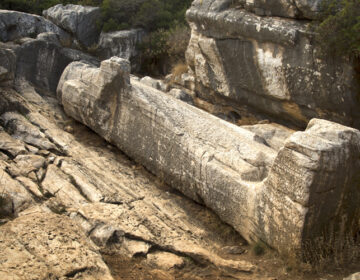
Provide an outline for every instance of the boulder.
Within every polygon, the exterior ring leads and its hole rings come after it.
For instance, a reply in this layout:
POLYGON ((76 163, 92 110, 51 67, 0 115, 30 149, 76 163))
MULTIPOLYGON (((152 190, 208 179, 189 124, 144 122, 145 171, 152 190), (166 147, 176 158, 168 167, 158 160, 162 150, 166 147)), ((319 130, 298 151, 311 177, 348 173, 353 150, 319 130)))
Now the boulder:
POLYGON ((0 41, 7 42, 16 40, 24 37, 28 37, 35 38, 38 34, 46 32, 51 32, 57 34, 60 40, 64 44, 68 44, 71 38, 69 34, 62 29, 56 25, 40 16, 20 12, 16 11, 0 10, 0 41))
POLYGON ((182 268, 185 264, 185 260, 181 257, 171 253, 167 252, 166 252, 156 251, 158 252, 151 253, 147 255, 147 261, 150 265, 161 268, 165 270, 168 270, 174 268, 182 268))
POLYGON ((0 218, 17 216, 21 211, 23 211, 34 204, 35 202, 32 197, 30 193, 18 181, 14 179, 6 172, 5 173, 5 168, 8 167, 6 163, 0 160, 0 169, 1 167, 0 176, 1 187, 0 190, 0 218))
POLYGON ((97 44, 100 32, 96 22, 100 19, 101 12, 99 7, 93 7, 77 5, 70 4, 66 5, 59 4, 48 9, 43 11, 43 16, 54 23, 70 33, 79 41, 79 43, 87 48, 89 48, 97 44))
POLYGON ((131 61, 131 65, 133 70, 138 70, 140 66, 138 45, 142 42, 143 37, 145 34, 144 30, 140 29, 133 29, 129 30, 110 32, 107 33, 103 32, 101 33, 98 45, 98 52, 99 56, 102 60, 112 58, 110 57, 115 56, 126 59, 131 61))
POLYGON ((175 98, 185 102, 191 105, 193 105, 194 104, 192 96, 188 94, 188 93, 183 90, 174 88, 167 93, 175 98))
POLYGON ((140 82, 155 89, 161 90, 162 86, 161 88, 161 81, 148 76, 146 76, 141 79, 140 78, 140 82))
POLYGON ((342 280, 360 280, 360 272, 356 272, 358 273, 355 273, 351 275, 350 275, 342 280))
POLYGON ((95 58, 80 51, 73 49, 61 47, 50 34, 43 34, 40 38, 27 41, 17 48, 16 77, 18 79, 24 79, 37 87, 51 92, 55 92, 61 75, 67 65, 71 62, 80 60, 84 60, 98 65, 98 60, 95 58))
POLYGON ((58 88, 58 98, 68 115, 85 124, 107 140, 117 146, 129 156, 139 162, 170 185, 196 201, 206 205, 218 214, 222 220, 231 225, 250 242, 260 240, 281 251, 299 252, 311 237, 314 241, 324 233, 329 236, 341 234, 342 230, 350 232, 359 228, 360 209, 358 204, 359 194, 356 190, 359 178, 360 134, 358 130, 320 119, 315 119, 310 122, 305 132, 297 132, 286 139, 281 150, 271 148, 263 137, 246 129, 230 124, 194 107, 173 98, 136 80, 130 79, 130 64, 125 60, 114 57, 102 62, 99 68, 80 62, 74 62, 67 67, 62 76, 58 88))
MULTIPOLYGON (((357 95, 359 88, 353 65, 345 58, 322 53, 314 39, 314 34, 309 31, 308 21, 268 16, 259 16, 250 11, 231 6, 227 0, 196 0, 187 12, 187 18, 192 29, 192 33, 186 56, 188 63, 195 78, 195 90, 200 97, 215 103, 220 98, 222 102, 234 107, 240 107, 245 104, 278 118, 284 119, 291 122, 300 127, 305 127, 309 120, 314 117, 328 119, 359 128, 360 124, 359 119, 360 105, 357 95)), ((293 6, 294 1, 278 1, 245 1, 251 3, 259 3, 277 9, 272 3, 289 3, 293 6)), ((308 8, 320 1, 295 1, 301 3, 308 8)))

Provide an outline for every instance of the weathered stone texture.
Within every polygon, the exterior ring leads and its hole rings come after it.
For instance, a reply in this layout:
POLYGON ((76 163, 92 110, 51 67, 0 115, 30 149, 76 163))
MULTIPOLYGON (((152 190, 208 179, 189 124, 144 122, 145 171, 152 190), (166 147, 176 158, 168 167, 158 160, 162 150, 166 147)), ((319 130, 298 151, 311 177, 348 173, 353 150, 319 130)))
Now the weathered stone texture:
POLYGON ((73 279, 71 278, 93 280, 98 279, 111 280, 113 279, 108 268, 103 261, 97 247, 89 240, 76 223, 69 218, 51 213, 42 213, 40 212, 20 217, 0 228, 0 262, 1 266, 0 275, 1 279, 39 279, 43 280, 48 279, 73 279))
POLYGON ((284 132, 278 132, 279 137, 286 143, 279 149, 279 143, 270 145, 266 142, 271 140, 276 131, 270 136, 265 133, 261 136, 247 129, 235 126, 164 94, 133 79, 129 82, 129 64, 124 60, 113 58, 102 62, 100 69, 80 62, 70 64, 64 72, 58 87, 58 97, 67 114, 84 123, 148 169, 191 198, 206 205, 212 209, 226 222, 232 225, 249 241, 261 240, 278 249, 299 250, 310 236, 315 237, 324 231, 329 230, 328 234, 335 234, 340 224, 340 217, 348 219, 343 228, 350 229, 358 222, 358 206, 352 204, 359 199, 358 193, 352 194, 354 186, 353 181, 357 179, 358 159, 360 155, 360 131, 322 120, 312 120, 305 132, 297 132, 285 141, 284 132), (353 205, 350 209, 344 205, 353 205))
POLYGON ((11 83, 14 79, 16 66, 16 56, 14 51, 10 48, 6 48, 6 46, 0 46, 0 84, 7 84, 11 83))
POLYGON ((120 57, 131 61, 131 66, 133 70, 138 70, 140 66, 140 62, 138 59, 139 51, 137 48, 142 41, 145 34, 145 31, 141 29, 133 29, 129 30, 110 32, 101 32, 98 45, 98 54, 101 59, 108 59, 114 56, 120 57))
POLYGON ((360 153, 360 134, 358 130, 324 120, 314 119, 309 123, 305 132, 297 132, 291 135, 285 142, 284 146, 279 152, 265 181, 261 201, 258 205, 258 224, 262 231, 261 236, 271 244, 283 244, 282 251, 290 250, 294 247, 300 247, 305 244, 319 241, 320 237, 332 237, 336 234, 341 237, 353 234, 359 229, 358 218, 360 214, 358 204, 360 197, 358 186, 360 175, 358 171, 360 167, 359 157, 360 153), (303 244, 299 243, 295 236, 301 236, 303 244), (285 243, 291 237, 291 244, 285 243), (290 215, 293 219, 287 219, 290 215))
POLYGON ((97 44, 100 33, 100 31, 97 25, 97 21, 100 17, 101 12, 99 7, 93 7, 77 5, 70 4, 66 5, 59 4, 55 6, 48 9, 43 12, 44 17, 51 21, 58 26, 59 26, 74 36, 79 42, 79 43, 88 48, 93 46, 93 45, 97 44))
POLYGON ((37 87, 48 91, 55 92, 61 75, 65 68, 70 62, 82 60, 98 65, 99 63, 97 59, 78 50, 62 47, 55 33, 40 33, 36 39, 28 38, 24 38, 20 44, 11 44, 13 43, 0 44, 0 62, 2 63, 0 67, 0 83, 9 85, 14 83, 14 80, 25 80, 37 87))
POLYGON ((58 35, 61 42, 66 42, 70 40, 70 35, 62 29, 56 25, 40 16, 24 13, 16 11, 0 10, 0 40, 4 42, 13 41, 24 37, 28 37, 35 38, 38 34, 46 32, 52 32, 58 35))
MULTIPOLYGON (((192 6, 187 12, 187 18, 192 29, 192 34, 187 53, 187 61, 191 68, 195 77, 196 91, 202 98, 215 101, 217 97, 236 107, 242 104, 247 104, 279 118, 287 119, 303 127, 313 116, 332 120, 356 127, 360 127, 359 118, 360 105, 357 96, 359 86, 355 78, 355 71, 350 62, 341 57, 335 58, 330 55, 320 53, 319 48, 314 42, 313 34, 308 31, 308 22, 285 18, 265 16, 259 16, 243 8, 236 8, 229 5, 229 1, 223 0, 194 1, 192 6)), ((288 1, 252 1, 267 10, 270 6, 276 10, 275 2, 282 6, 288 1)), ((317 2, 313 1, 296 1, 304 7, 304 11, 317 2)))
MULTIPOLYGON (((160 183, 157 179, 89 129, 65 115, 57 100, 50 95, 41 95, 26 83, 17 91, 0 87, 0 191, 0 240, 0 250, 0 270, 12 279, 16 276, 20 279, 51 279, 50 273, 60 279, 106 279, 107 271, 103 269, 103 263, 91 257, 99 252, 129 258, 140 254, 144 256, 155 252, 170 252, 181 257, 187 256, 185 266, 206 268, 235 273, 253 273, 255 268, 250 262, 222 256, 220 250, 223 246, 245 244, 241 237, 213 213, 160 183), (35 251, 28 251, 30 246, 40 248, 35 251), (87 250, 92 252, 84 261, 87 250), (53 144, 52 148, 45 146, 49 142, 53 144), (58 266, 52 261, 58 259, 58 266), (9 251, 12 257, 6 256, 9 251), (10 222, 9 218, 17 218, 10 222), (4 203, 2 197, 6 198, 4 203)), ((103 67, 103 75, 116 65, 114 60, 103 67)), ((135 258, 134 262, 149 266, 145 258, 135 258)), ((120 75, 108 75, 116 80, 120 75)), ((154 266, 162 266, 157 261, 154 266)), ((110 85, 104 82, 105 88, 110 85)))
MULTIPOLYGON (((256 14, 262 16, 274 16, 290 18, 308 19, 312 19, 316 18, 316 16, 320 9, 320 4, 322 0, 297 0, 293 1, 289 0, 251 0, 253 1, 245 0, 232 0, 218 1, 213 1, 213 2, 210 6, 212 10, 214 10, 231 5, 238 8, 240 7, 248 11, 256 14)), ((196 1, 195 3, 199 3, 201 1, 196 1)))

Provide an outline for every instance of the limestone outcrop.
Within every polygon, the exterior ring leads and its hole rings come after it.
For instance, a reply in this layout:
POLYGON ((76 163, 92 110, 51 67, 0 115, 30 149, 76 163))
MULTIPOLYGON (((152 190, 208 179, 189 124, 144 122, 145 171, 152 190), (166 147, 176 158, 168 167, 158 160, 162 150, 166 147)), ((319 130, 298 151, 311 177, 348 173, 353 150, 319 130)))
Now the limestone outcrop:
POLYGON ((36 87, 50 91, 55 92, 61 75, 68 64, 74 61, 83 60, 98 65, 98 59, 77 50, 63 47, 56 34, 50 32, 48 33, 41 33, 35 38, 23 38, 17 43, 9 42, 0 44, 0 61, 2 62, 0 68, 0 83, 14 84, 14 80, 25 80, 31 83, 36 87))
POLYGON ((17 50, 16 77, 25 79, 40 88, 55 92, 61 75, 68 64, 72 62, 81 60, 90 62, 96 65, 98 64, 98 60, 93 57, 75 49, 65 48, 49 40, 40 38, 36 40, 29 40, 20 46, 17 50))
POLYGON ((42 33, 51 32, 57 34, 61 42, 65 44, 69 43, 70 35, 62 29, 56 25, 40 16, 25 13, 14 11, 4 10, 0 10, 0 41, 4 42, 13 41, 24 37, 28 37, 35 38, 38 34, 42 33))
POLYGON ((7 46, 1 45, 0 48, 0 83, 3 84, 8 83, 14 80, 16 65, 16 57, 15 52, 10 48, 5 47, 7 46))
POLYGON ((246 104, 269 114, 304 127, 311 118, 324 118, 359 128, 359 111, 360 106, 357 95, 360 87, 356 81, 355 69, 346 59, 321 53, 308 27, 309 21, 296 18, 312 18, 319 1, 241 1, 219 0, 195 0, 186 15, 192 30, 191 38, 187 52, 187 61, 195 80, 195 91, 202 98, 217 103, 229 104, 234 107, 246 104))
POLYGON ((229 5, 229 3, 237 7, 241 7, 248 11, 256 14, 262 16, 274 16, 291 18, 304 19, 315 19, 318 12, 319 12, 321 0, 297 0, 293 1, 287 0, 255 0, 251 1, 241 0, 236 1, 216 1, 213 7, 221 7, 221 5, 229 5))
POLYGON ((140 66, 138 59, 139 51, 137 47, 141 43, 143 38, 145 34, 145 31, 141 29, 133 29, 129 30, 110 32, 101 32, 98 45, 98 54, 101 59, 108 59, 114 56, 120 57, 131 61, 131 65, 133 70, 138 70, 140 66))
POLYGON ((43 12, 44 17, 53 22, 53 23, 67 31, 71 34, 77 39, 79 43, 87 48, 91 47, 97 44, 100 35, 100 31, 97 25, 97 21, 101 18, 100 17, 101 12, 99 7, 93 7, 77 5, 70 4, 66 5, 59 4, 44 11, 43 12))
MULTIPOLYGON (((359 178, 360 134, 358 130, 320 119, 312 120, 305 131, 292 134, 279 149, 279 143, 271 145, 267 143, 277 133, 261 136, 247 129, 232 125, 167 95, 134 79, 129 76, 130 66, 127 61, 114 57, 101 63, 100 68, 80 62, 71 63, 64 71, 57 90, 59 100, 67 114, 88 126, 172 186, 191 198, 211 208, 226 222, 230 224, 249 241, 262 241, 281 251, 298 252, 311 238, 315 240, 323 234, 330 235, 358 229, 360 211, 356 203, 359 199, 356 182, 359 178)), ((276 135, 286 135, 285 131, 276 135)))

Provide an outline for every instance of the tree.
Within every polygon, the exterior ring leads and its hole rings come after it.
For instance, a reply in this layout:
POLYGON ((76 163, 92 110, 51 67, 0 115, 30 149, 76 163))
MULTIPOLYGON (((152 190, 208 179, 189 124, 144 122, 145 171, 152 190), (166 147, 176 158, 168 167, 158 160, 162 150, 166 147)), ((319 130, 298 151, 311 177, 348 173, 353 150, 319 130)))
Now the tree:
POLYGON ((324 0, 321 7, 321 11, 319 15, 318 24, 316 28, 317 34, 317 40, 325 52, 340 56, 348 56, 352 58, 360 58, 360 0, 324 0))

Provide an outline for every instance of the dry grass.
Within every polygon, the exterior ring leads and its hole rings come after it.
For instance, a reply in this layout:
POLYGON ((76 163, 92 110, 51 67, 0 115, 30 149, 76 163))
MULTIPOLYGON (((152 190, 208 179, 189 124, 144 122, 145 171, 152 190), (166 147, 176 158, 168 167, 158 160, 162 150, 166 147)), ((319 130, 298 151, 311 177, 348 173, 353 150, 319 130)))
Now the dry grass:
POLYGON ((336 238, 329 242, 322 238, 318 238, 317 240, 310 242, 304 246, 303 255, 303 259, 311 264, 312 268, 315 272, 319 272, 327 270, 342 269, 346 268, 350 264, 360 264, 360 236, 359 232, 356 236, 348 235, 340 238, 336 238))
POLYGON ((172 77, 170 83, 175 83, 180 81, 182 75, 188 72, 188 66, 186 63, 182 62, 178 62, 173 66, 171 71, 172 77))
POLYGON ((98 54, 98 50, 99 48, 98 44, 95 43, 93 44, 89 47, 87 48, 87 52, 92 55, 95 56, 98 54))
POLYGON ((294 275, 319 275, 327 273, 351 270, 353 266, 360 266, 360 234, 354 236, 350 235, 340 238, 334 238, 334 240, 326 240, 321 237, 315 239, 308 242, 304 245, 300 256, 293 253, 285 254, 287 253, 282 252, 281 256, 287 273, 294 275))

